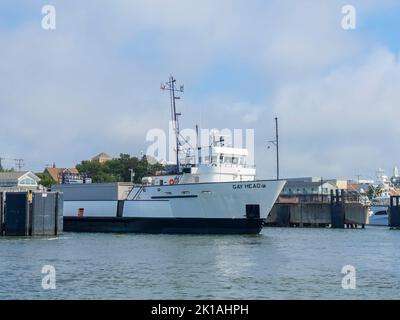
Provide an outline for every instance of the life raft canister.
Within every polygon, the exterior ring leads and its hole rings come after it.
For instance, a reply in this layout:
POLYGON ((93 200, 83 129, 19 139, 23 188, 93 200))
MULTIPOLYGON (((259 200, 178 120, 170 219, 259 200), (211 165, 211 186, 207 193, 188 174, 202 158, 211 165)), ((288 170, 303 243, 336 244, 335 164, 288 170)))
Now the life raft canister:
POLYGON ((175 184, 174 183, 174 179, 170 179, 169 181, 169 185, 175 184))

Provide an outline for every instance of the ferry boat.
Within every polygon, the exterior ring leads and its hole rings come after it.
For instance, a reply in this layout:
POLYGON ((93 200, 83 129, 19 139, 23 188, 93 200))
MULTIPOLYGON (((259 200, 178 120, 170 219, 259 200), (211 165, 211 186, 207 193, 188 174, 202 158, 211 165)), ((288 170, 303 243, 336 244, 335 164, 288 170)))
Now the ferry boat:
POLYGON ((85 201, 85 199, 64 202, 64 231, 83 232, 115 232, 156 233, 223 234, 256 234, 261 231, 263 224, 284 186, 285 180, 256 180, 256 168, 247 164, 248 150, 225 145, 223 137, 215 134, 211 136, 208 155, 203 159, 199 156, 196 163, 187 163, 182 165, 179 156, 180 135, 175 104, 175 80, 172 76, 167 84, 171 94, 171 113, 176 136, 176 173, 159 176, 147 177, 142 180, 143 184, 133 187, 125 201, 85 201))

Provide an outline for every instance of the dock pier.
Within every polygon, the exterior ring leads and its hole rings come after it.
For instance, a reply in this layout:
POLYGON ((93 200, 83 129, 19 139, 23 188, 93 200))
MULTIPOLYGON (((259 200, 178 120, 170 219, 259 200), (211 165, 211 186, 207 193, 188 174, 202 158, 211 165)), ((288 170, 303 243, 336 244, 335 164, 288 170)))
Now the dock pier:
POLYGON ((353 195, 348 194, 343 190, 336 190, 335 194, 332 191, 330 196, 314 195, 299 195, 292 197, 280 197, 265 222, 265 226, 278 227, 309 227, 324 228, 328 227, 335 228, 348 228, 355 229, 360 227, 364 228, 368 221, 368 207, 361 202, 358 198, 353 195))
POLYGON ((5 191, 0 193, 0 236, 45 236, 58 235, 63 232, 63 197, 62 193, 56 192, 29 192, 25 191, 21 192, 5 191))
POLYGON ((389 225, 390 229, 400 229, 400 196, 391 196, 390 199, 389 218, 389 225))

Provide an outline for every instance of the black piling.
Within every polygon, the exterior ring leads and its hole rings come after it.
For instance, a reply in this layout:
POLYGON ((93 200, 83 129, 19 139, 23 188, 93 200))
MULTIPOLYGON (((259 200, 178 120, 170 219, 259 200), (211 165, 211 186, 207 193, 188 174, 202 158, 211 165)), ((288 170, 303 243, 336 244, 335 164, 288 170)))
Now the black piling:
POLYGON ((277 211, 276 227, 290 227, 290 205, 278 204, 277 211))
POLYGON ((390 199, 389 218, 389 227, 393 229, 399 229, 400 227, 400 196, 391 196, 390 199))
POLYGON ((29 234, 29 216, 28 193, 26 192, 7 192, 5 198, 4 228, 4 236, 25 236, 29 234))
POLYGON ((344 193, 342 189, 340 193, 339 190, 336 190, 335 195, 332 189, 331 192, 331 227, 334 228, 344 228, 345 222, 345 215, 343 202, 343 200, 344 193))
POLYGON ((56 220, 55 229, 55 235, 58 235, 63 233, 63 193, 57 192, 56 193, 55 213, 55 222, 56 220))
POLYGON ((2 192, 0 192, 0 236, 3 236, 4 224, 4 193, 2 192))

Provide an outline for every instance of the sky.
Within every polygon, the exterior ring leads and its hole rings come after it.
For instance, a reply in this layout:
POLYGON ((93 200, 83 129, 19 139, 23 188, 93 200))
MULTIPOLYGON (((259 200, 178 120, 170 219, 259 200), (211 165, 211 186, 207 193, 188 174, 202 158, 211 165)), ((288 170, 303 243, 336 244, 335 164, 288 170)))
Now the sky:
POLYGON ((319 176, 355 179, 357 174, 370 179, 381 166, 390 174, 394 166, 400 166, 400 151, 398 139, 400 135, 400 2, 390 0, 350 0, 346 1, 294 0, 213 1, 149 0, 71 0, 67 1, 3 0, 0 5, 0 157, 4 157, 3 166, 14 167, 14 161, 6 159, 24 158, 26 170, 42 171, 46 165, 54 162, 61 167, 70 167, 101 152, 116 156, 121 152, 139 156, 151 143, 145 140, 147 132, 155 127, 167 130, 169 118, 169 94, 160 90, 160 84, 172 74, 186 87, 178 106, 182 128, 193 128, 197 123, 202 128, 254 129, 257 178, 273 178, 275 174, 275 156, 273 148, 267 148, 269 140, 274 138, 274 116, 279 118, 281 177, 319 176), (47 4, 56 8, 56 30, 42 29, 42 7, 47 4), (352 5, 356 10, 356 29, 342 29, 343 5, 352 5))

